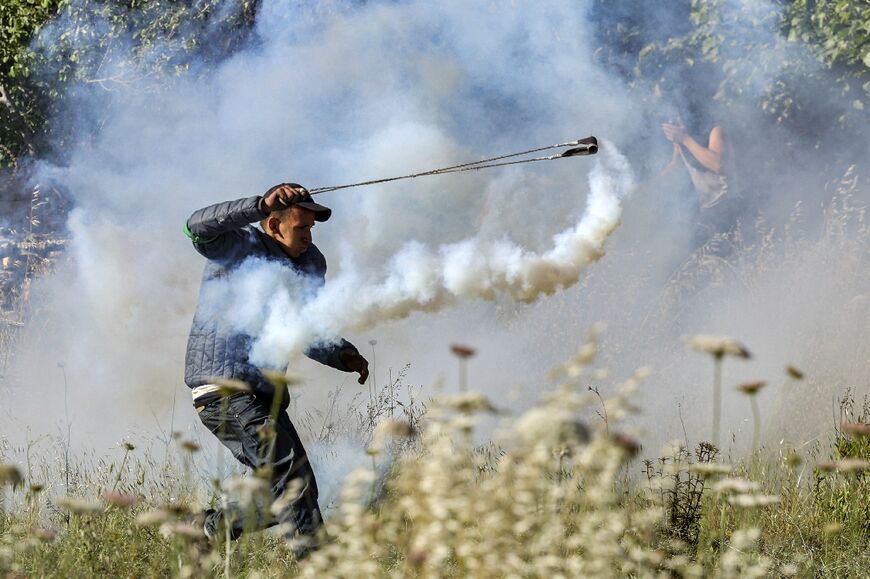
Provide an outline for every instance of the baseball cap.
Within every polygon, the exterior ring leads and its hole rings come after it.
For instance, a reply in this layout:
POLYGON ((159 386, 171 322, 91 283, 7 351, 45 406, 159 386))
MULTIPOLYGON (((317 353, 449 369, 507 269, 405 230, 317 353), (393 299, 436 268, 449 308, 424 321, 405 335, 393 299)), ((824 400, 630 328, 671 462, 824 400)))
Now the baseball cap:
POLYGON ((285 183, 283 184, 274 186, 267 191, 266 195, 270 194, 275 189, 283 185, 287 185, 293 188, 305 190, 306 194, 298 200, 291 203, 288 207, 297 206, 315 213, 315 220, 321 222, 327 221, 331 217, 332 210, 326 206, 316 203, 304 187, 296 183, 285 183))
POLYGON ((314 212, 316 221, 325 222, 330 218, 332 211, 331 209, 323 205, 321 205, 315 202, 310 194, 307 194, 299 200, 291 204, 291 206, 296 206, 314 212))

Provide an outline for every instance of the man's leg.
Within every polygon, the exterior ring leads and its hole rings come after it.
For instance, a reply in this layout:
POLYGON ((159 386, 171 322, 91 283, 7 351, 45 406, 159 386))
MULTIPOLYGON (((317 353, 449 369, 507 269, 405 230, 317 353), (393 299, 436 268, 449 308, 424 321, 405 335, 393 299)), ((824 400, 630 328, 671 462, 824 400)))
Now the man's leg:
POLYGON ((292 536, 294 532, 307 536, 314 536, 322 523, 322 517, 318 502, 319 494, 313 469, 295 428, 285 411, 281 411, 275 425, 275 459, 273 464, 272 493, 274 497, 280 498, 282 508, 277 516, 278 523, 290 525, 288 536, 292 536))
POLYGON ((253 395, 240 394, 223 401, 218 400, 208 405, 198 413, 204 425, 245 465, 260 471, 271 467, 271 491, 274 499, 280 499, 283 508, 276 519, 256 508, 246 510, 236 505, 230 505, 226 512, 219 510, 207 516, 205 527, 213 534, 218 532, 224 518, 230 520, 231 538, 236 539, 244 530, 259 529, 279 523, 291 525, 288 536, 297 532, 303 535, 314 535, 322 522, 317 500, 318 495, 314 474, 297 433, 286 413, 282 410, 274 423, 270 417, 270 404, 253 395))

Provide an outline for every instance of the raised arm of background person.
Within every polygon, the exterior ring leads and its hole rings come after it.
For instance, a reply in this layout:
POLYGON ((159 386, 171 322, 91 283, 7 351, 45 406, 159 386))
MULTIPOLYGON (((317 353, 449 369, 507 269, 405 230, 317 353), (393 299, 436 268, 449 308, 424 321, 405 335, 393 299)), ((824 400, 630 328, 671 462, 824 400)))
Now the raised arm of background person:
POLYGON ((267 216, 259 209, 261 196, 254 196, 215 204, 195 211, 185 223, 185 233, 192 241, 197 251, 205 257, 211 259, 219 259, 227 256, 230 251, 241 241, 243 234, 240 229, 246 225, 261 220, 267 216))
POLYGON ((700 144, 689 135, 685 134, 681 143, 693 156, 702 165, 707 169, 717 174, 721 174, 723 165, 723 156, 726 145, 726 137, 724 129, 720 126, 714 126, 710 133, 707 148, 700 144))
POLYGON ((673 150, 672 157, 668 164, 659 172, 659 175, 664 176, 668 175, 673 172, 680 163, 680 147, 677 143, 673 143, 673 150))
POLYGON ((722 172, 723 158, 723 153, 726 147, 726 136, 723 128, 717 125, 711 130, 708 140, 708 144, 706 148, 693 139, 686 131, 684 126, 666 123, 662 125, 662 129, 667 139, 680 146, 684 146, 699 163, 708 170, 718 174, 722 172))

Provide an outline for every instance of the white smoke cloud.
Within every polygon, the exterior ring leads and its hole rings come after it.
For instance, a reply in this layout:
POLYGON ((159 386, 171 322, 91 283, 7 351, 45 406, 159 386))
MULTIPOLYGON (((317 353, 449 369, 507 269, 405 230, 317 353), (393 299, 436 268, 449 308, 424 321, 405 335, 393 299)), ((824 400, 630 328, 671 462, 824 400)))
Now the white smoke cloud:
POLYGON ((279 367, 310 344, 327 341, 349 329, 364 330, 389 321, 404 318, 415 311, 436 312, 460 299, 494 299, 500 292, 526 304, 575 284, 584 269, 603 255, 605 241, 619 223, 622 202, 634 187, 634 179, 626 159, 609 143, 603 147, 603 157, 589 174, 590 191, 585 212, 576 224, 553 237, 553 247, 537 255, 505 239, 493 243, 471 238, 432 250, 416 240, 408 243, 380 270, 369 272, 346 267, 320 291, 315 291, 310 281, 275 262, 250 260, 228 275, 210 282, 201 298, 213 311, 213 317, 256 338, 251 353, 252 362, 261 366, 279 367))

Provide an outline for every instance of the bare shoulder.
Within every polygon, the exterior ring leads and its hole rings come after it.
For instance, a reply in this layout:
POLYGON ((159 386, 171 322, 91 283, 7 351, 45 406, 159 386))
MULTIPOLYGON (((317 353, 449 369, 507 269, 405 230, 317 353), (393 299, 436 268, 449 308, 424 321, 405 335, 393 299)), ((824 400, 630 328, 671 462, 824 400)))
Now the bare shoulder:
POLYGON ((725 128, 720 125, 716 125, 711 130, 709 136, 708 148, 715 151, 721 151, 724 147, 727 140, 727 136, 725 128))

